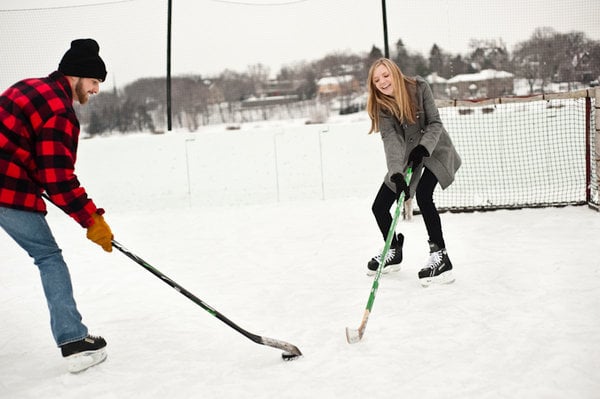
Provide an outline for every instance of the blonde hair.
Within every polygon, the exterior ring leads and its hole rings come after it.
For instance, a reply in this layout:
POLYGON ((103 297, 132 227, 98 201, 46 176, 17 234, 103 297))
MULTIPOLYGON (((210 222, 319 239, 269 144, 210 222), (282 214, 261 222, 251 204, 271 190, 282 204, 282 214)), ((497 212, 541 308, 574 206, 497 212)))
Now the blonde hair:
POLYGON ((367 109, 368 114, 371 120, 371 127, 369 133, 378 132, 380 127, 379 118, 380 112, 384 111, 392 115, 402 122, 415 123, 416 117, 416 107, 414 97, 416 94, 416 81, 405 76, 401 71, 397 64, 386 58, 380 58, 372 64, 369 70, 367 81, 368 92, 367 109), (381 65, 385 66, 390 73, 392 79, 393 91, 391 97, 380 92, 376 87, 373 81, 374 70, 381 65))

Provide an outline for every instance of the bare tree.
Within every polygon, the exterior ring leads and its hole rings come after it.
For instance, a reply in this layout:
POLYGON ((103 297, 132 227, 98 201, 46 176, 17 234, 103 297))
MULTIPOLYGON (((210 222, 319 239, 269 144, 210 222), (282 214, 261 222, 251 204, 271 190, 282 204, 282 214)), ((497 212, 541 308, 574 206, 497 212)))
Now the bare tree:
POLYGON ((581 32, 559 33, 551 28, 538 28, 528 40, 518 43, 513 54, 513 60, 518 74, 528 79, 531 91, 533 88, 533 82, 537 80, 542 81, 542 92, 548 83, 561 81, 565 82, 590 80, 600 72, 600 47, 600 43, 589 39, 581 32))
POLYGON ((533 89, 533 85, 536 80, 542 81, 542 91, 544 91, 544 86, 551 81, 558 71, 558 57, 557 53, 559 47, 555 41, 556 32, 551 28, 538 28, 534 32, 530 39, 517 44, 513 56, 513 60, 519 74, 527 79, 529 83, 531 92, 533 89))
POLYGON ((508 51, 505 44, 502 39, 480 40, 471 39, 469 46, 471 50, 468 56, 469 60, 473 65, 477 65, 478 70, 488 69, 503 70, 511 72, 513 71, 508 51))

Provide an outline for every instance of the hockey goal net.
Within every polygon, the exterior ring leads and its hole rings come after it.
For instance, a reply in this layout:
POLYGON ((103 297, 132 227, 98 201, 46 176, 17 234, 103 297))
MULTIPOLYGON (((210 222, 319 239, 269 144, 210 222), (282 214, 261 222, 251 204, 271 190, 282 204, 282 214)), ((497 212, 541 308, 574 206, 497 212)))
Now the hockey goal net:
POLYGON ((446 190, 435 190, 435 201, 440 211, 466 211, 589 204, 597 209, 600 205, 598 168, 600 163, 600 141, 598 137, 598 96, 600 92, 598 88, 571 92, 521 97, 496 98, 479 101, 438 100, 437 104, 444 124, 462 157, 463 163, 454 183, 446 190))

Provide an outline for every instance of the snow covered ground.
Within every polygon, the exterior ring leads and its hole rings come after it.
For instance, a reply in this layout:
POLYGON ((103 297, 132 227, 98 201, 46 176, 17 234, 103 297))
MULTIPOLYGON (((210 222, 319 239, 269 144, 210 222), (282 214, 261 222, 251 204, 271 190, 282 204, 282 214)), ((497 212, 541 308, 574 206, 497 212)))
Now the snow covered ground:
MULTIPOLYGON (((573 207, 442 215, 448 250, 455 267, 455 284, 422 289, 415 275, 427 258, 426 234, 420 215, 398 227, 406 236, 403 270, 382 278, 364 339, 353 346, 346 342, 344 328, 359 326, 373 280, 365 274, 366 262, 383 245, 369 208, 384 171, 383 159, 369 159, 378 152, 370 140, 360 148, 367 154, 357 170, 374 163, 376 177, 343 196, 328 176, 308 189, 280 155, 277 173, 284 177, 276 187, 252 191, 245 181, 253 177, 248 168, 259 168, 261 156, 235 166, 244 179, 224 165, 216 166, 225 173, 212 181, 230 194, 253 200, 204 203, 202 197, 219 194, 199 191, 204 186, 196 172, 205 167, 193 154, 195 146, 210 143, 214 137, 197 135, 194 142, 169 134, 81 140, 79 162, 81 181, 98 204, 107 208, 106 218, 118 241, 245 329, 297 345, 305 356, 293 362, 282 362, 279 350, 253 343, 203 310, 119 252, 106 253, 85 238, 85 230, 54 208, 47 216, 71 270, 77 302, 91 333, 103 335, 108 341, 108 361, 78 375, 69 375, 51 337, 46 306, 36 266, 4 233, 0 233, 2 277, 0 283, 0 398, 293 398, 390 398, 597 398, 600 391, 600 214, 585 207, 573 207), (146 146, 147 140, 165 140, 161 147, 146 146), (290 181, 303 188, 295 199, 290 181), (179 149, 180 156, 169 158, 171 145, 179 149)), ((311 166, 314 161, 301 156, 297 161, 311 166)), ((293 139, 289 152, 303 142, 293 139)))

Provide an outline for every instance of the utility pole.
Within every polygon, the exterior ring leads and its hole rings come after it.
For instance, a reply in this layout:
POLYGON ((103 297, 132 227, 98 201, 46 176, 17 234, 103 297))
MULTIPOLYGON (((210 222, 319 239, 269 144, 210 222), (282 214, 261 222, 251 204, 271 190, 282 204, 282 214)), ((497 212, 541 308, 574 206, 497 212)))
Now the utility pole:
POLYGON ((172 0, 168 0, 168 4, 167 43, 167 67, 166 86, 166 90, 167 122, 167 130, 170 131, 172 130, 172 121, 171 98, 171 34, 172 0))
POLYGON ((386 58, 390 58, 389 57, 388 34, 387 29, 386 4, 386 0, 382 0, 382 8, 383 20, 384 40, 384 54, 386 58))

